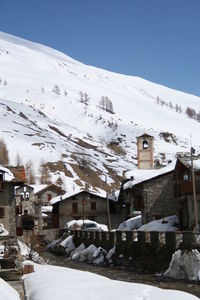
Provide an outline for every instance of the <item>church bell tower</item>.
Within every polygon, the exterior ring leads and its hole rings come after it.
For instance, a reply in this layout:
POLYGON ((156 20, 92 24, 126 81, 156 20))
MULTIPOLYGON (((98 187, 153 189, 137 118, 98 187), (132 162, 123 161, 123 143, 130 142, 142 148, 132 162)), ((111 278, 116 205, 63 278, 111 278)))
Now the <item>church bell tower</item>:
POLYGON ((138 169, 145 169, 143 170, 153 169, 154 167, 154 137, 145 133, 142 135, 137 137, 137 153, 138 165, 138 169))

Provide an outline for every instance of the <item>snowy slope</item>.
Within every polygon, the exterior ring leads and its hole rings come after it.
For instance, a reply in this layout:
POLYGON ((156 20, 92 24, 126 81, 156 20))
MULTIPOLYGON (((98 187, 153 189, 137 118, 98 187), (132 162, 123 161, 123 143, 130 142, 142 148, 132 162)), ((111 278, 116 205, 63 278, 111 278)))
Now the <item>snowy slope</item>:
POLYGON ((191 132, 194 147, 199 151, 199 131, 200 123, 186 116, 185 110, 188 105, 198 113, 200 109, 200 98, 192 95, 173 90, 137 77, 121 75, 85 65, 76 61, 59 51, 0 32, 0 126, 1 134, 8 146, 11 162, 14 163, 17 151, 22 157, 25 163, 31 157, 37 166, 42 158, 47 161, 54 162, 62 159, 66 164, 68 170, 71 174, 68 184, 81 177, 74 166, 80 157, 88 161, 91 170, 98 173, 100 179, 104 173, 108 174, 108 182, 113 183, 116 178, 115 174, 122 175, 123 170, 132 169, 136 163, 136 142, 135 137, 145 132, 155 136, 155 155, 159 160, 164 159, 165 163, 174 156, 177 151, 189 151, 191 132), (102 96, 108 97, 113 104, 114 114, 109 113, 101 108, 99 103, 102 96), (87 105, 81 102, 80 92, 87 93, 89 100, 87 105), (116 147, 108 147, 109 142, 118 142, 123 149, 116 147), (181 108, 182 112, 176 112, 175 106, 181 108), (170 133, 166 139, 164 132, 170 133), (57 88, 57 94, 55 90, 55 84, 57 88))

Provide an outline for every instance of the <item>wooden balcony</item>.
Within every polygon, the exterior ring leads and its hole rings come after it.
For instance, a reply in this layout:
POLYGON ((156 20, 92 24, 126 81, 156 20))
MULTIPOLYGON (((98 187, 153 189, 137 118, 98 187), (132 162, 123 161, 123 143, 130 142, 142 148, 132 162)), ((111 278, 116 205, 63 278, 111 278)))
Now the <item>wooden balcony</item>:
MULTIPOLYGON (((180 184, 179 186, 180 192, 181 195, 187 194, 191 194, 193 193, 193 189, 192 182, 190 181, 185 181, 181 183, 180 184)), ((200 193, 200 182, 196 182, 196 193, 200 193)))

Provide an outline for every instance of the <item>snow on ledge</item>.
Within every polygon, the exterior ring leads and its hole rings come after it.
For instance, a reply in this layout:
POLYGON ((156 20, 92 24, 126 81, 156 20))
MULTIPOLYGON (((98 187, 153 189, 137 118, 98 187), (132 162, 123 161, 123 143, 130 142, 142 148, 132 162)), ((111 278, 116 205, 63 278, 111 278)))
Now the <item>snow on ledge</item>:
POLYGON ((3 173, 5 177, 4 176, 4 180, 9 182, 10 181, 14 180, 14 176, 10 170, 0 165, 0 174, 2 174, 3 173))

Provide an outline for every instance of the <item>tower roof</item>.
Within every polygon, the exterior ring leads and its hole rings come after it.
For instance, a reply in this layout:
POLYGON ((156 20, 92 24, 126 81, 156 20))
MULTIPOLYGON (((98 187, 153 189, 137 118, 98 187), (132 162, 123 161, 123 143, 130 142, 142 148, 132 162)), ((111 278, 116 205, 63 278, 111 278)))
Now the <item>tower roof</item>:
POLYGON ((143 137, 143 138, 148 137, 154 139, 154 137, 148 134, 145 133, 141 135, 135 138, 138 138, 136 139, 143 137))

